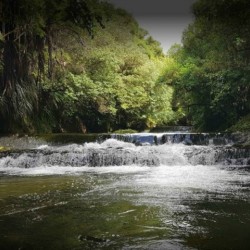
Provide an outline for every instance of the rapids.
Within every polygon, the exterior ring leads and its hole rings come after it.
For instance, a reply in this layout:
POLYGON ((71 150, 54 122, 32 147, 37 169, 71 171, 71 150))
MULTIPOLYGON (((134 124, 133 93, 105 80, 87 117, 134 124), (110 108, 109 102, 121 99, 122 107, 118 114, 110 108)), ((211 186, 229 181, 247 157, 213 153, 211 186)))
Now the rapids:
POLYGON ((78 144, 48 144, 43 141, 32 140, 28 143, 8 151, 0 153, 0 249, 174 249, 249 249, 250 245, 248 238, 250 231, 249 225, 250 217, 250 150, 234 147, 234 138, 222 135, 179 133, 147 133, 128 135, 114 135, 94 142, 78 144))

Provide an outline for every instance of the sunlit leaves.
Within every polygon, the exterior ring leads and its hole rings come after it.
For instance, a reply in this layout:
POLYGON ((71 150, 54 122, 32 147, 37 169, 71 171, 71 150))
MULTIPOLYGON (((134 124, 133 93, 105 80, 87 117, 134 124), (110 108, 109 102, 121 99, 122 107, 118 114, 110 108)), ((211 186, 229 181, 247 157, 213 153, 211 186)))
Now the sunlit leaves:
POLYGON ((164 75, 167 80, 173 85, 175 91, 173 102, 174 106, 178 107, 185 111, 187 118, 192 125, 201 130, 222 130, 227 128, 236 122, 240 117, 248 114, 250 110, 249 104, 250 102, 250 83, 249 71, 250 55, 248 51, 250 42, 249 36, 250 32, 249 26, 250 20, 249 1, 243 0, 226 1, 222 0, 215 1, 205 0, 198 0, 193 7, 195 18, 194 22, 185 31, 183 35, 183 48, 178 49, 175 45, 169 52, 170 59, 164 75))

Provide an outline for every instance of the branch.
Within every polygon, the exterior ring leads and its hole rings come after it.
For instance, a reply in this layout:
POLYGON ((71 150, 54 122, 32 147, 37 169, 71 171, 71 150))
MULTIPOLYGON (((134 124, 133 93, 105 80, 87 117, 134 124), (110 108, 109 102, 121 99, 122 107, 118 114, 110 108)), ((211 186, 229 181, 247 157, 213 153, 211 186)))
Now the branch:
POLYGON ((57 25, 60 26, 65 30, 66 29, 70 32, 74 34, 78 37, 79 41, 79 43, 83 46, 85 46, 85 44, 80 34, 72 28, 68 26, 62 25, 57 25))

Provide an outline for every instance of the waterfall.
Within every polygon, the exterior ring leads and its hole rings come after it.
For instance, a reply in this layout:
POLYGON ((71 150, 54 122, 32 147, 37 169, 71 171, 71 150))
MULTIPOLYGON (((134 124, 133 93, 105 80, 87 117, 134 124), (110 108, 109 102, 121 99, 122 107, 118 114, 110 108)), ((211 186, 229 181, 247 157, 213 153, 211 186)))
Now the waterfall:
POLYGON ((3 172, 13 169, 26 169, 58 166, 63 167, 75 167, 79 168, 84 167, 124 166, 183 166, 194 165, 245 166, 250 165, 250 149, 240 149, 233 147, 233 140, 231 136, 220 134, 215 135, 209 134, 175 133, 137 133, 139 134, 116 135, 112 135, 110 139, 106 139, 101 142, 96 142, 80 144, 58 145, 44 145, 33 143, 34 147, 0 153, 0 171, 3 172))
POLYGON ((56 239, 62 243, 62 249, 68 241, 67 249, 193 249, 184 247, 188 236, 191 242, 199 240, 199 246, 205 246, 215 238, 215 243, 209 246, 209 249, 249 249, 249 245, 242 248, 232 235, 242 236, 239 242, 248 242, 249 235, 250 201, 250 148, 238 146, 248 141, 244 136, 224 134, 191 133, 183 131, 177 132, 165 132, 159 133, 144 133, 120 135, 102 135, 89 142, 73 143, 69 140, 48 142, 28 137, 0 138, 0 145, 10 149, 0 153, 0 218, 2 240, 0 244, 3 249, 13 249, 13 243, 16 238, 16 248, 40 249, 58 249, 58 244, 51 248, 49 244, 56 239), (227 237, 221 238, 228 229, 227 237), (33 245, 23 245, 28 241, 33 245))
POLYGON ((224 134, 218 133, 219 134, 199 133, 177 132, 170 132, 166 133, 148 133, 126 134, 113 134, 111 137, 115 139, 136 144, 137 145, 158 145, 167 143, 172 144, 181 143, 187 145, 231 145, 234 139, 232 135, 228 134, 224 134))

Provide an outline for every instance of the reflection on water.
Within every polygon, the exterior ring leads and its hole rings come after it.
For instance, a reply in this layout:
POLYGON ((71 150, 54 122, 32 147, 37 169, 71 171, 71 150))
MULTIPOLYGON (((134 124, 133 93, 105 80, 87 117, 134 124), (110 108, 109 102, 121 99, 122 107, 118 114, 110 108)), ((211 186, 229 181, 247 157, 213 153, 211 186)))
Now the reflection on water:
POLYGON ((44 146, 34 151, 13 153, 6 155, 0 159, 0 168, 2 173, 0 178, 0 249, 126 249, 250 249, 250 174, 247 166, 239 165, 214 164, 213 159, 217 157, 218 149, 201 146, 166 145, 137 147, 129 143, 108 140, 103 144, 89 144, 82 146, 72 145, 60 147, 52 147, 44 146), (114 155, 112 159, 117 163, 124 163, 116 166, 109 165, 90 167, 86 164, 80 165, 80 160, 88 159, 92 163, 93 152, 99 163, 111 162, 110 155, 114 155), (157 164, 147 165, 143 159, 152 159, 156 156, 157 164), (34 159, 39 160, 40 164, 31 165, 34 159), (205 164, 199 164, 203 159, 205 164))
POLYGON ((104 175, 100 176, 86 173, 84 176, 64 177, 4 178, 1 183, 1 208, 0 225, 1 249, 17 249, 21 247, 35 249, 96 249, 101 248, 105 249, 125 247, 145 241, 145 239, 152 240, 162 237, 168 237, 170 233, 169 229, 161 222, 158 215, 159 211, 158 207, 149 207, 139 204, 133 201, 138 192, 130 189, 119 190, 112 188, 113 182, 119 181, 126 176, 104 175), (20 187, 18 191, 16 188, 16 183, 20 187), (8 197, 5 192, 10 192, 8 197), (132 199, 126 199, 131 196, 132 199))
POLYGON ((250 245, 248 238, 250 231, 250 213, 249 190, 246 184, 249 180, 248 172, 227 171, 216 167, 198 166, 196 170, 192 166, 180 167, 176 166, 168 167, 163 167, 136 169, 139 171, 132 171, 129 167, 122 170, 118 167, 110 167, 88 171, 77 175, 19 177, 2 176, 0 187, 0 249, 193 249, 248 249, 250 245))

